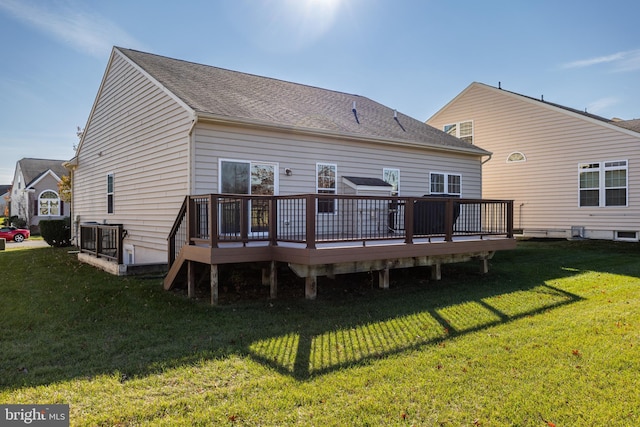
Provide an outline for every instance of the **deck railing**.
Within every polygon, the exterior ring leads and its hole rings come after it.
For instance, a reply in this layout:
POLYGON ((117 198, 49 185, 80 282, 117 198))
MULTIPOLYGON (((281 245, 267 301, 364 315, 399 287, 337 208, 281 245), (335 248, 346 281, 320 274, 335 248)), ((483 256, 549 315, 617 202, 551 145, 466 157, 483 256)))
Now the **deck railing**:
POLYGON ((80 250, 81 252, 90 254, 98 258, 104 258, 122 265, 123 262, 123 251, 122 242, 126 234, 122 224, 112 224, 108 225, 100 224, 80 224, 80 250))
POLYGON ((212 248, 228 243, 248 244, 261 241, 274 246, 281 242, 299 243, 312 250, 319 243, 384 240, 400 239, 408 245, 419 239, 451 241, 460 236, 496 236, 513 237, 513 201, 499 200, 464 199, 449 197, 384 197, 313 194, 282 196, 259 196, 215 194, 186 197, 169 236, 169 267, 184 245, 205 245, 212 248))

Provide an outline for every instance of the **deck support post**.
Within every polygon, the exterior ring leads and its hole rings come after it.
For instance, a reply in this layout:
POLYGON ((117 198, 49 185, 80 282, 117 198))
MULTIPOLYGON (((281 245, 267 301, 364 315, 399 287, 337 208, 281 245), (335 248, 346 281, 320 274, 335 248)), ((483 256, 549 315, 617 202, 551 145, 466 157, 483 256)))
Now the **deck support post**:
POLYGON ((277 266, 275 261, 271 261, 270 263, 269 276, 270 294, 270 298, 273 299, 277 298, 277 266))
POLYGON ((211 268, 210 275, 211 297, 211 306, 217 306, 219 301, 219 297, 218 288, 219 284, 218 265, 211 264, 211 268))
POLYGON ((379 287, 382 289, 389 289, 389 269, 388 267, 383 270, 380 270, 378 273, 379 283, 379 287))
POLYGON ((489 270, 489 262, 488 258, 485 257, 480 260, 480 273, 483 274, 487 274, 489 270))
POLYGON ((317 295, 317 277, 313 275, 310 275, 305 278, 305 298, 308 300, 315 300, 317 295))
POLYGON ((437 262, 431 266, 431 279, 437 281, 441 280, 441 262, 437 262))
POLYGON ((195 266, 193 261, 188 261, 187 264, 187 282, 188 298, 190 299, 195 298, 195 266))

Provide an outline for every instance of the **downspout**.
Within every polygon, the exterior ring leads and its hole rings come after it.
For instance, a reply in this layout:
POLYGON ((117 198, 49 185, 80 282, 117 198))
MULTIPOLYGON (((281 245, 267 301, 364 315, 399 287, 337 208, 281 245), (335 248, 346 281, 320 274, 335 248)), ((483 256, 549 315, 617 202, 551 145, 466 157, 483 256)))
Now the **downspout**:
POLYGON ((481 165, 483 165, 489 161, 491 160, 492 156, 493 153, 491 153, 490 155, 489 153, 489 157, 486 160, 482 161, 481 165))
POLYGON ((195 134, 194 129, 198 122, 198 115, 194 112, 191 124, 188 131, 188 150, 187 157, 188 161, 187 170, 187 195, 190 195, 194 193, 193 185, 194 179, 193 174, 195 170, 194 164, 195 160, 195 134))

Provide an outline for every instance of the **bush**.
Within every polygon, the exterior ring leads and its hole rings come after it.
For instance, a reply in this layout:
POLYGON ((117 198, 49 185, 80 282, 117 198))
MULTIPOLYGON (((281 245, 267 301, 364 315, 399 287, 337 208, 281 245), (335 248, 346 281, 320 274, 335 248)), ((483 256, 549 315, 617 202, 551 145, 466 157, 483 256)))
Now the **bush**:
POLYGON ((26 220, 23 219, 18 217, 19 216, 11 216, 9 220, 10 220, 10 224, 18 228, 25 228, 26 226, 26 220))
POLYGON ((49 245, 57 247, 71 246, 71 233, 70 218, 66 217, 61 220, 42 220, 39 222, 40 232, 43 238, 49 245))

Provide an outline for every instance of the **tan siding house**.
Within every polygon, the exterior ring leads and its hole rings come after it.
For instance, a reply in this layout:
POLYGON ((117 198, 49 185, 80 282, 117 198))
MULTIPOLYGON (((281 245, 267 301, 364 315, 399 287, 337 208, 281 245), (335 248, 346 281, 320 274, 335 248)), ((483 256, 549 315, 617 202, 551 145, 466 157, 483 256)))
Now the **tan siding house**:
POLYGON ((114 48, 75 157, 67 165, 73 172, 73 219, 76 231, 81 223, 122 224, 126 232, 124 262, 133 264, 166 262, 168 234, 185 196, 196 194, 225 193, 224 166, 244 164, 273 170, 273 194, 296 194, 317 192, 317 164, 335 165, 339 181, 342 175, 382 178, 384 168, 399 170, 399 191, 401 195, 428 195, 431 170, 462 176, 461 196, 475 198, 481 195, 481 163, 490 153, 474 145, 468 144, 361 96, 342 93, 187 62, 121 48, 114 48))
POLYGON ((428 120, 428 124, 458 136, 467 136, 467 140, 492 152, 492 158, 483 164, 483 178, 482 197, 487 198, 506 198, 514 200, 514 226, 528 236, 633 240, 638 240, 640 229, 640 177, 637 171, 640 160, 640 137, 638 120, 616 121, 479 83, 473 83, 428 120))

